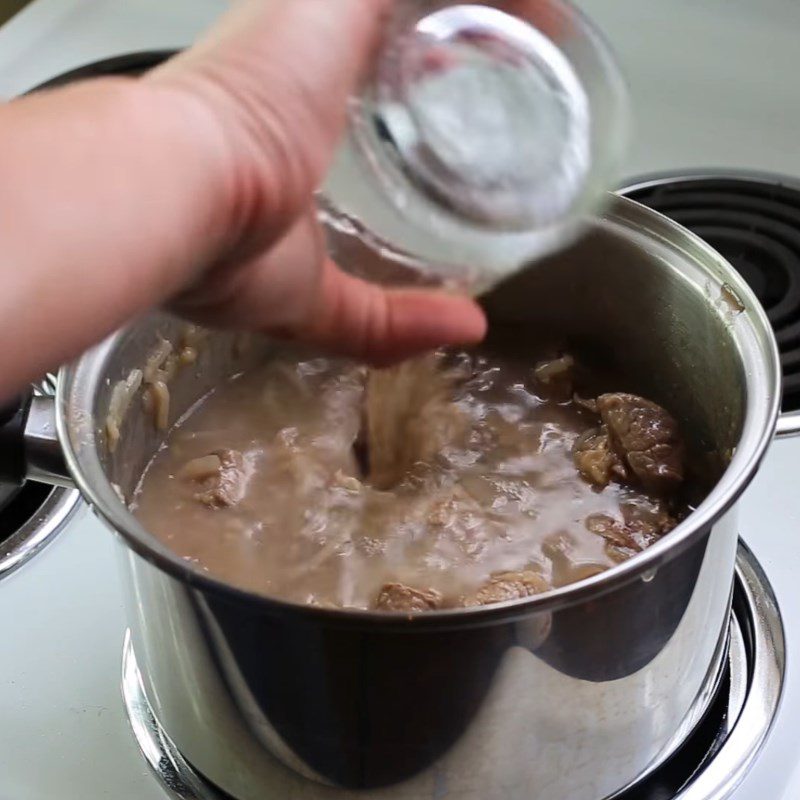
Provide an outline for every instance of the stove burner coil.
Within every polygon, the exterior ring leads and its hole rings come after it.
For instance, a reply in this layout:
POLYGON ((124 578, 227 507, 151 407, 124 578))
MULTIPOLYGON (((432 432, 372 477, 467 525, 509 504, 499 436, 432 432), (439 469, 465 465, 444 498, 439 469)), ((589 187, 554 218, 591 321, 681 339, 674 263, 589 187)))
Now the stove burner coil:
POLYGON ((688 177, 664 176, 642 181, 623 189, 620 193, 667 216, 697 234, 728 260, 751 287, 765 309, 777 339, 783 375, 783 411, 800 410, 800 190, 777 178, 762 177, 697 175, 688 177))

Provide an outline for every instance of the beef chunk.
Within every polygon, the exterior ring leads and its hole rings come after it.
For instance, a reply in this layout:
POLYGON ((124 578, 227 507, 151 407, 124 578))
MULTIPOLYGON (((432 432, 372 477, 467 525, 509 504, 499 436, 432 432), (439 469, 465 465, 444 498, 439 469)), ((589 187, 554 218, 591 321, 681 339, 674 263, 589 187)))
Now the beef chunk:
POLYGON ((545 592, 549 588, 546 579, 538 573, 530 570, 525 571, 497 573, 483 586, 479 590, 475 596, 474 600, 468 601, 465 605, 486 605, 528 597, 545 592))
POLYGON ((202 489, 194 495, 197 500, 212 509, 224 508, 234 506, 242 500, 245 493, 247 478, 243 456, 240 452, 233 450, 218 450, 213 453, 189 462, 180 473, 180 477, 198 483, 202 489))
POLYGON ((661 504, 656 504, 652 507, 636 506, 622 506, 623 519, 617 519, 605 514, 592 515, 585 521, 588 530, 606 539, 606 551, 613 560, 621 562, 644 550, 674 528, 677 522, 661 504))
POLYGON ((573 449, 573 456, 576 467, 580 473, 587 481, 600 487, 605 487, 615 477, 622 479, 627 478, 627 471, 624 464, 612 446, 608 430, 606 426, 591 429, 578 438, 573 449))
POLYGON ((460 486, 457 485, 443 490, 438 494, 432 496, 426 511, 425 518, 428 526, 433 529, 438 529, 459 527, 482 518, 484 515, 480 506, 471 495, 460 486))
POLYGON ((418 590, 401 583, 390 583, 383 586, 379 594, 375 605, 376 609, 384 611, 409 612, 421 612, 435 610, 442 606, 442 596, 438 591, 431 589, 418 590))
POLYGON ((684 478, 684 449, 677 423, 671 415, 658 405, 635 395, 619 393, 601 395, 596 402, 602 420, 608 431, 612 447, 644 489, 661 495, 675 490, 684 478))

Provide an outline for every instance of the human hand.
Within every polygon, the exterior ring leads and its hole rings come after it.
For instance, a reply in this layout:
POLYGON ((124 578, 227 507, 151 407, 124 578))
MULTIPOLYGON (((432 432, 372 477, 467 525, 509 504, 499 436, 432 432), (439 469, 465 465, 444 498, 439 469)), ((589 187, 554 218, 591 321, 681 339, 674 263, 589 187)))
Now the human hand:
POLYGON ((208 163, 216 165, 217 208, 223 216, 223 236, 190 284, 171 302, 175 310, 202 323, 258 330, 319 345, 326 349, 378 363, 390 362, 439 345, 477 342, 485 333, 485 320, 478 306, 466 298, 417 290, 387 290, 347 275, 326 256, 312 195, 325 175, 345 125, 346 102, 369 63, 379 40, 382 19, 392 0, 241 0, 206 39, 145 79, 186 109, 187 135, 208 149, 208 163))
POLYGON ((202 42, 143 79, 103 78, 42 92, 0 106, 0 337, 25 345, 5 348, 0 360, 0 400, 22 389, 27 383, 72 358, 136 316, 161 303, 206 324, 255 330, 311 343, 381 365, 440 345, 475 342, 485 334, 482 311, 469 299, 417 291, 387 291, 347 276, 327 258, 314 213, 313 192, 321 183, 345 125, 346 104, 379 39, 381 19, 393 0, 239 0, 225 20, 202 42))

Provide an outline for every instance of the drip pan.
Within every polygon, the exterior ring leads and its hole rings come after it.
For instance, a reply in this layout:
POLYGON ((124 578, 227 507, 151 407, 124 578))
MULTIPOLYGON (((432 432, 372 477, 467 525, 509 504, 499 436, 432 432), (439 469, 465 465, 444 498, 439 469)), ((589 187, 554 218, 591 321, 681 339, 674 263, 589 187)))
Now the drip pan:
MULTIPOLYGON (((74 488, 55 487, 33 481, 29 481, 0 508, 0 579, 11 573, 42 550, 65 527, 81 504, 80 493, 74 488)), ((49 375, 32 388, 36 396, 51 396, 55 393, 56 379, 54 375, 49 375)))

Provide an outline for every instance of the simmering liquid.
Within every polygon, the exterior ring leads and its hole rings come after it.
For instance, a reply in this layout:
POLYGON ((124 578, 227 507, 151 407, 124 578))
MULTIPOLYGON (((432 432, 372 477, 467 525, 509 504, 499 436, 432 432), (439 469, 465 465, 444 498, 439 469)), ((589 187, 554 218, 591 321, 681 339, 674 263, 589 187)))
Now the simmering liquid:
POLYGON ((562 586, 605 569, 643 549, 675 524, 676 504, 643 489, 622 459, 608 481, 587 479, 576 466, 576 453, 591 434, 606 431, 596 404, 575 398, 571 358, 556 359, 538 366, 483 354, 434 355, 379 374, 338 360, 285 357, 228 381, 203 400, 174 428, 142 478, 132 506, 140 521, 177 553, 232 585, 297 602, 344 607, 418 610, 491 602, 562 586), (408 605, 407 586, 415 593, 408 605))

